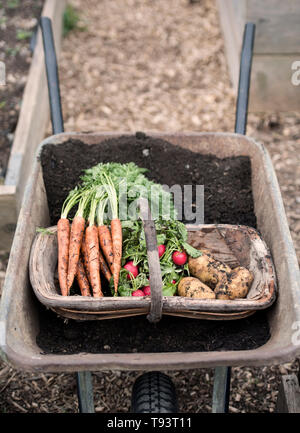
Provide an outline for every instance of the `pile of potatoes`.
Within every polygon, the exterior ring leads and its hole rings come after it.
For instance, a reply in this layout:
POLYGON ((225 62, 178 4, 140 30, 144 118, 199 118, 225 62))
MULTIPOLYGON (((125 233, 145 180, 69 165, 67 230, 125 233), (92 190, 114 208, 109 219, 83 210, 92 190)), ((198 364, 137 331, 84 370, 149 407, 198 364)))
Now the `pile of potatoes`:
POLYGON ((253 275, 248 269, 240 266, 232 269, 227 265, 219 261, 214 259, 212 255, 207 251, 203 251, 203 253, 200 257, 196 258, 189 257, 188 265, 191 277, 184 277, 180 282, 178 286, 178 295, 181 296, 202 299, 215 299, 232 300, 238 298, 245 298, 250 288, 253 281, 253 275))

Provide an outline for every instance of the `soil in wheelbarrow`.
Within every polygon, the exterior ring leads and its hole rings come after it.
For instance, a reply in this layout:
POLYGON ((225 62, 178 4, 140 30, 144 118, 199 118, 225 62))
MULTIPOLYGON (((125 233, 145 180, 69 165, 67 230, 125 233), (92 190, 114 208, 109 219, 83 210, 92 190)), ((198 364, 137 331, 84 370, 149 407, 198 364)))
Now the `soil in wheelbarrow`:
MULTIPOLYGON (((251 165, 248 157, 239 157, 220 159, 212 155, 201 155, 159 139, 149 137, 142 133, 138 133, 134 136, 123 136, 118 138, 101 141, 101 148, 73 140, 66 142, 62 145, 47 145, 43 150, 41 157, 44 178, 48 199, 51 223, 56 224, 60 216, 61 206, 69 190, 75 187, 84 169, 92 166, 100 162, 117 162, 122 163, 133 162, 140 166, 148 169, 147 177, 154 181, 168 186, 179 185, 204 185, 204 215, 205 223, 217 223, 240 224, 256 227, 256 218, 254 212, 251 184, 251 165)), ((193 199, 195 200, 195 188, 193 188, 193 199)), ((184 222, 193 223, 193 220, 184 222)))
MULTIPOLYGON (((201 155, 171 144, 165 141, 138 133, 133 136, 123 136, 101 142, 101 147, 71 140, 60 145, 48 145, 44 147, 41 156, 45 186, 47 192, 51 223, 55 225, 59 217, 62 204, 69 190, 75 187, 83 170, 100 162, 114 161, 123 163, 133 161, 138 165, 149 169, 148 176, 154 181, 171 186, 175 184, 184 185, 204 185, 205 208, 204 213, 206 223, 219 223, 242 224, 256 228, 256 220, 254 212, 251 185, 251 164, 248 157, 235 157, 220 159, 212 155, 201 155)), ((257 312, 247 318, 228 321, 217 321, 181 318, 172 316, 164 316, 158 324, 153 325, 148 322, 145 316, 97 321, 84 321, 64 320, 38 303, 40 315, 40 331, 37 337, 37 343, 44 353, 71 354, 82 352, 93 353, 109 353, 193 351, 204 351, 251 350, 263 345, 269 338, 269 328, 265 312, 257 312)))

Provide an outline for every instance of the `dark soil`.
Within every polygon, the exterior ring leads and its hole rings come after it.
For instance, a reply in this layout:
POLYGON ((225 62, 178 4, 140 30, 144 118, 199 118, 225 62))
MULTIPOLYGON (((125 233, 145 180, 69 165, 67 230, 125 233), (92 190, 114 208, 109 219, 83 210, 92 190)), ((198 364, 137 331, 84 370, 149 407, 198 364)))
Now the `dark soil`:
POLYGON ((18 121, 20 106, 28 72, 32 57, 30 45, 33 40, 34 32, 40 16, 44 0, 22 0, 22 5, 20 0, 1 1, 0 12, 0 42, 3 49, 0 53, 0 61, 5 62, 6 76, 6 84, 0 88, 0 181, 5 177, 7 165, 16 127, 18 121))
MULTIPOLYGON (((72 141, 57 145, 47 145, 40 154, 52 225, 56 224, 59 217, 61 206, 68 191, 76 185, 83 169, 90 167, 100 162, 118 161, 123 163, 131 161, 149 169, 149 177, 158 182, 169 185, 205 184, 205 223, 220 223, 243 224, 256 227, 256 220, 253 208, 253 200, 251 190, 251 165, 248 157, 240 157, 219 159, 212 155, 201 155, 160 140, 137 133, 136 136, 126 136, 104 141, 98 146, 88 146, 78 141, 72 141), (148 157, 143 154, 144 149, 149 149, 148 157)), ((189 319, 166 316, 155 326, 151 325, 144 316, 104 321, 77 322, 70 319, 67 324, 53 312, 46 310, 40 303, 40 332, 37 338, 38 345, 45 353, 72 353, 87 352, 91 353, 197 351, 228 350, 251 350, 263 344, 269 339, 268 323, 264 312, 258 312, 248 318, 226 322, 189 319)))
POLYGON ((182 185, 204 185, 204 215, 205 223, 217 223, 240 224, 256 227, 256 218, 254 212, 251 188, 251 165, 248 157, 243 157, 219 159, 214 156, 197 154, 159 139, 154 139, 138 132, 135 136, 123 136, 119 138, 102 141, 100 152, 98 145, 87 145, 78 141, 71 140, 59 146, 53 145, 48 145, 42 150, 41 159, 50 212, 51 223, 56 224, 59 217, 62 204, 70 189, 74 188, 84 170, 100 162, 134 162, 139 166, 149 169, 147 175, 151 180, 170 186, 177 184, 182 185), (142 153, 146 148, 149 153, 142 153))
POLYGON ((37 338, 37 344, 45 353, 72 354, 81 352, 96 353, 170 352, 211 351, 254 349, 265 343, 269 337, 269 330, 264 315, 258 312, 247 318, 233 321, 210 321, 169 316, 164 316, 158 324, 154 325, 149 323, 145 316, 139 316, 128 318, 94 321, 75 322, 70 320, 67 324, 52 312, 43 310, 40 316, 40 323, 41 331, 37 338))

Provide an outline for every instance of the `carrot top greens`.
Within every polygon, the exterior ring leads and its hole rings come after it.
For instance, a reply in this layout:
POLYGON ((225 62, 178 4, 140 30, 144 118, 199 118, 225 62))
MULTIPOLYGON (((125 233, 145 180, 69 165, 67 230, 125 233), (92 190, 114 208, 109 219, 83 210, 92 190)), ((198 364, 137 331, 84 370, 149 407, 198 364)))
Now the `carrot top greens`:
MULTIPOLYGON (((124 164, 111 162, 112 163, 101 163, 85 170, 83 176, 81 176, 82 186, 85 187, 103 186, 113 184, 120 206, 120 201, 126 199, 126 204, 128 208, 135 201, 140 197, 147 198, 154 219, 176 219, 177 214, 174 206, 172 194, 164 189, 162 185, 150 180, 144 175, 148 170, 140 167, 132 162, 124 164), (109 182, 106 181, 108 176, 109 182), (124 198, 124 193, 127 196, 124 198)), ((134 212, 131 218, 136 218, 134 212)))
POLYGON ((82 193, 80 189, 77 187, 74 188, 74 189, 70 191, 68 195, 63 204, 61 214, 61 218, 67 218, 71 210, 79 201, 82 193))
POLYGON ((107 195, 108 201, 110 205, 112 215, 112 219, 118 219, 119 215, 118 214, 118 199, 116 189, 114 184, 110 176, 106 175, 105 170, 101 175, 102 183, 107 195))

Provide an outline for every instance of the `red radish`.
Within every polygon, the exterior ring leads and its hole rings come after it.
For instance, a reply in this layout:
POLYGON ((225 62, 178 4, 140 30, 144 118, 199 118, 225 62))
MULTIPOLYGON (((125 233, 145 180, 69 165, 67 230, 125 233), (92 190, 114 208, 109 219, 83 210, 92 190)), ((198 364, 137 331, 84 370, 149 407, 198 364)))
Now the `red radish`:
POLYGON ((166 249, 166 246, 163 244, 159 245, 158 246, 158 251, 159 257, 163 257, 161 256, 165 253, 166 249))
POLYGON ((142 290, 138 289, 139 290, 134 290, 136 291, 132 292, 132 296, 139 296, 137 297, 145 296, 144 292, 142 290))
POLYGON ((176 280, 172 280, 172 284, 176 284, 176 280))
POLYGON ((172 255, 173 262, 177 265, 184 265, 187 261, 187 254, 183 251, 175 251, 172 255))
POLYGON ((125 269, 129 272, 127 276, 128 279, 136 278, 139 272, 138 269, 138 267, 133 264, 133 261, 128 261, 124 266, 125 269))
POLYGON ((151 290, 150 286, 144 286, 143 289, 144 295, 147 296, 151 295, 151 290))

